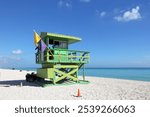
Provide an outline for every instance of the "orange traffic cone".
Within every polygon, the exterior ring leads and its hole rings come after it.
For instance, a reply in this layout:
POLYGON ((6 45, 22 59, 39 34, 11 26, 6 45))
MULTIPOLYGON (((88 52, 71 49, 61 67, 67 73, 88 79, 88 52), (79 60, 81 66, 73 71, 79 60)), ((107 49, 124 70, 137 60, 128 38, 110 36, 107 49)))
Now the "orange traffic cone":
POLYGON ((78 89, 77 96, 77 97, 81 97, 80 89, 78 89))

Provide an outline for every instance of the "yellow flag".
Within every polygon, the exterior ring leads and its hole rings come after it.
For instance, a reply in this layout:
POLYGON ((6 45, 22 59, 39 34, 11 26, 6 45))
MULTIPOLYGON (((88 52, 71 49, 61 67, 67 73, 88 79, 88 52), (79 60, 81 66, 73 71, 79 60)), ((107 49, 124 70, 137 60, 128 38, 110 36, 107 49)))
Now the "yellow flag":
POLYGON ((41 37, 34 31, 34 43, 35 45, 40 41, 41 37))

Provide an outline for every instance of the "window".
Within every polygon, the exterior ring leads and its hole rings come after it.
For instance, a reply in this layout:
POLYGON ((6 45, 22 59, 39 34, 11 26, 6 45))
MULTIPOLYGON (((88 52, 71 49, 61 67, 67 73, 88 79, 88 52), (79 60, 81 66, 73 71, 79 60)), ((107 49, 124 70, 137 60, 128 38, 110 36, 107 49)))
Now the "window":
POLYGON ((57 48, 62 48, 67 49, 68 47, 68 46, 67 42, 63 41, 65 42, 61 41, 54 41, 54 46, 52 47, 57 48))
POLYGON ((65 42, 60 42, 60 48, 68 48, 67 45, 67 43, 65 42))
POLYGON ((49 39, 49 44, 53 44, 53 40, 49 39))

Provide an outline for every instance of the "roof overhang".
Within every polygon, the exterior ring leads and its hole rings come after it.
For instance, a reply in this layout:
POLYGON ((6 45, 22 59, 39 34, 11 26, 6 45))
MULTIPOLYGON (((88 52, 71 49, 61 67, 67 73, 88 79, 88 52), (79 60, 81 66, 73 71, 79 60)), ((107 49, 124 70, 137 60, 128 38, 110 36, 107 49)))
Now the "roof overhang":
POLYGON ((75 43, 81 41, 81 38, 76 37, 72 36, 65 35, 52 33, 42 32, 41 33, 41 38, 43 38, 50 37, 48 38, 54 40, 67 41, 69 45, 70 44, 75 43))

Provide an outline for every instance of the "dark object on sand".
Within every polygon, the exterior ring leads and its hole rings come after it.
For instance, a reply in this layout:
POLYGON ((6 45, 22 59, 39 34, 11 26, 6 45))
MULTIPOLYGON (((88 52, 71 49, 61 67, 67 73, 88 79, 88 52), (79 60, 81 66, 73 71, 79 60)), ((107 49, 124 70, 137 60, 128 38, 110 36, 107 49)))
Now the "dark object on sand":
POLYGON ((29 82, 34 82, 37 78, 35 74, 33 73, 29 74, 27 74, 26 77, 26 81, 29 82))

